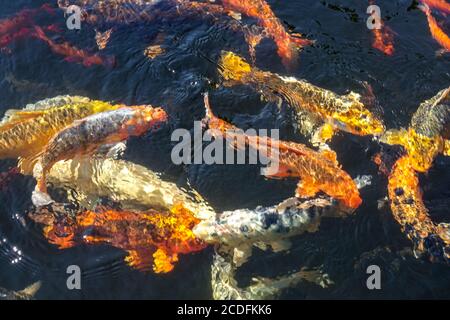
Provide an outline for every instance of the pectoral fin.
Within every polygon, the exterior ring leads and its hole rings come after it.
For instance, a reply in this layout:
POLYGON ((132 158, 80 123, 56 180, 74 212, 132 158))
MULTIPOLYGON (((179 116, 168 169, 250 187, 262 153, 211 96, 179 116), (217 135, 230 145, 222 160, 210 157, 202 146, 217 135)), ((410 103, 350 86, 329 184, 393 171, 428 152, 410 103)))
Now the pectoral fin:
POLYGON ((276 252, 286 251, 290 249, 292 245, 291 241, 290 241, 286 239, 282 239, 284 240, 279 240, 271 242, 270 241, 270 245, 273 251, 276 252))
POLYGON ((310 198, 315 196, 320 190, 311 179, 305 178, 298 183, 296 191, 296 196, 302 198, 310 198))
POLYGON ((319 146, 327 143, 327 141, 331 140, 334 134, 334 129, 332 125, 327 123, 317 129, 314 133, 311 139, 312 144, 316 146, 319 146))

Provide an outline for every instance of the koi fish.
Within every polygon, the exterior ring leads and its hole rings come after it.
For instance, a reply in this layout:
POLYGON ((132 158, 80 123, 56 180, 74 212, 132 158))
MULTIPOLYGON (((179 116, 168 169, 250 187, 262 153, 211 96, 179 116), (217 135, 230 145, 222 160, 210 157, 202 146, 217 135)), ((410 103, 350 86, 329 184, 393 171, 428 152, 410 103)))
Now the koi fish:
POLYGON ((450 14, 450 3, 449 3, 445 0, 421 0, 419 1, 431 8, 436 9, 440 11, 445 14, 450 14))
POLYGON ((424 4, 419 6, 420 9, 425 13, 427 17, 428 23, 432 37, 439 43, 439 45, 443 47, 446 52, 450 52, 450 37, 442 30, 434 17, 432 16, 431 11, 428 5, 424 4))
POLYGON ((303 269, 288 275, 275 278, 274 279, 262 277, 252 277, 251 284, 243 288, 239 286, 236 277, 236 268, 227 254, 216 250, 214 254, 211 269, 211 283, 213 299, 218 300, 265 300, 277 298, 283 290, 293 287, 299 283, 304 282, 308 282, 313 283, 325 288, 334 283, 329 279, 328 275, 323 273, 320 269, 307 270, 303 269))
POLYGON ((216 117, 212 112, 209 102, 208 94, 205 94, 205 101, 206 116, 203 122, 209 126, 211 134, 216 138, 231 137, 236 140, 231 142, 234 149, 243 147, 234 141, 244 138, 246 144, 255 149, 264 150, 268 159, 278 164, 278 170, 274 173, 270 173, 266 172, 266 177, 271 178, 280 178, 293 177, 302 179, 297 185, 296 196, 306 198, 315 196, 320 191, 338 200, 347 208, 351 210, 356 209, 362 203, 357 186, 348 174, 340 168, 334 155, 325 150, 318 152, 298 143, 274 140, 267 137, 250 136, 239 133, 234 126, 216 117))
POLYGON ((85 157, 74 160, 59 161, 52 167, 48 174, 48 180, 54 187, 75 191, 67 193, 69 200, 78 203, 81 207, 94 208, 99 198, 106 198, 121 204, 122 208, 133 211, 143 211, 150 208, 166 211, 178 203, 182 203, 185 208, 194 213, 195 217, 202 219, 208 219, 217 214, 195 190, 188 190, 180 188, 177 184, 162 180, 159 175, 145 167, 128 161, 108 158, 98 158, 85 157))
POLYGON ((101 50, 105 49, 109 42, 113 30, 112 28, 104 32, 96 31, 95 40, 96 38, 97 47, 101 50))
MULTIPOLYGON (((92 244, 108 244, 126 251, 128 255, 124 260, 132 267, 144 271, 151 269, 156 273, 166 273, 172 271, 178 259, 178 254, 186 254, 199 251, 205 248, 206 244, 194 236, 192 229, 200 220, 194 217, 192 212, 187 209, 181 204, 176 204, 170 211, 150 210, 142 211, 131 211, 117 210, 101 207, 93 211, 84 211, 78 214, 73 218, 66 217, 62 224, 55 217, 55 213, 43 208, 29 214, 30 218, 39 223, 44 223, 44 235, 50 243, 55 244, 61 249, 69 248, 81 243, 92 244)), ((57 213, 61 210, 56 207, 51 209, 57 213)), ((65 209, 61 214, 65 216, 65 209)))
MULTIPOLYGON (((340 211, 337 202, 326 198, 318 198, 311 200, 301 201, 296 198, 290 198, 275 206, 269 207, 259 207, 253 210, 249 209, 241 209, 223 212, 215 217, 202 221, 194 227, 193 232, 200 239, 210 244, 219 244, 231 248, 239 248, 243 251, 242 247, 250 250, 253 244, 260 242, 268 243, 276 251, 283 247, 288 238, 307 232, 313 232, 317 231, 322 217, 329 216, 345 216, 345 213, 340 211)), ((249 251, 246 255, 250 255, 249 251)))
POLYGON ((115 110, 92 115, 78 121, 67 127, 54 136, 42 152, 38 155, 39 159, 34 172, 37 182, 36 190, 33 194, 33 203, 37 206, 42 206, 52 201, 47 194, 46 177, 48 172, 56 162, 84 155, 91 155, 102 145, 116 144, 133 136, 140 136, 149 130, 157 127, 167 120, 167 115, 163 109, 149 106, 138 106, 136 107, 125 107, 115 110))
POLYGON ((311 45, 313 42, 309 40, 295 37, 287 32, 281 21, 276 16, 265 0, 222 0, 223 5, 225 9, 242 13, 252 18, 257 19, 259 25, 261 25, 275 42, 278 49, 277 51, 282 60, 283 64, 288 68, 294 67, 298 56, 298 49, 308 45, 311 45))
POLYGON ((436 156, 441 153, 445 155, 450 155, 450 142, 448 139, 448 125, 450 122, 450 87, 440 91, 433 97, 421 103, 419 107, 413 116, 408 129, 394 130, 388 130, 380 139, 382 143, 402 145, 406 150, 411 164, 416 171, 421 172, 426 172, 431 166, 436 156))
POLYGON ((41 151, 43 148, 55 134, 75 121, 96 113, 118 109, 123 105, 112 105, 106 102, 91 100, 85 97, 73 96, 59 96, 54 98, 44 100, 28 106, 23 110, 10 110, 6 111, 5 116, 0 123, 0 159, 13 158, 19 158, 19 167, 23 174, 30 174, 35 163, 35 159, 34 155, 41 151))
POLYGON ((331 138, 333 130, 338 129, 357 135, 381 135, 384 131, 384 125, 374 114, 367 109, 361 101, 360 95, 352 92, 343 96, 322 88, 318 87, 303 80, 298 80, 292 77, 287 78, 276 74, 252 68, 244 59, 231 52, 223 52, 219 64, 220 66, 219 71, 225 81, 225 85, 244 84, 250 85, 270 99, 275 100, 279 97, 283 99, 293 108, 297 111, 306 111, 320 118, 325 122, 325 126, 321 128, 325 140, 331 138))
POLYGON ((450 262, 450 225, 445 223, 436 224, 432 221, 424 204, 422 198, 422 193, 420 189, 418 176, 411 161, 410 157, 406 155, 397 160, 389 177, 388 188, 388 192, 391 210, 395 219, 400 225, 402 230, 413 243, 415 248, 430 255, 431 259, 437 261, 450 262))
POLYGON ((18 291, 13 291, 0 287, 0 300, 33 300, 35 295, 40 288, 41 287, 41 283, 42 282, 38 281, 29 286, 22 290, 18 291))
POLYGON ((106 57, 101 56, 97 54, 90 54, 85 51, 72 46, 67 42, 59 44, 56 43, 47 36, 45 34, 42 28, 35 26, 36 37, 45 42, 50 48, 53 52, 59 55, 66 56, 65 61, 70 62, 80 63, 87 67, 90 67, 94 65, 103 65, 109 67, 113 67, 115 63, 115 58, 110 56, 106 57))
POLYGON ((47 4, 43 4, 40 8, 34 9, 24 9, 19 12, 15 15, 11 17, 0 20, 0 35, 5 35, 13 33, 17 30, 21 29, 25 27, 29 27, 33 25, 33 18, 43 10, 49 13, 54 14, 54 9, 47 4))
MULTIPOLYGON (((372 29, 373 34, 374 38, 372 43, 372 47, 380 51, 389 56, 393 55, 395 50, 394 45, 394 38, 393 31, 388 27, 385 24, 380 18, 381 27, 372 29)), ((376 2, 369 0, 369 5, 374 5, 376 2)))

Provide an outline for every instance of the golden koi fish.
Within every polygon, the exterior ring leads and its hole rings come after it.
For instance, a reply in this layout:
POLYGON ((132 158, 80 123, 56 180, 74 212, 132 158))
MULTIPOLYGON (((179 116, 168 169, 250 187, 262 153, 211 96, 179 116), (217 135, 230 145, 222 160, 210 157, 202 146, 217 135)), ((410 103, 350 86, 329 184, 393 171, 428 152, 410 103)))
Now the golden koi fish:
POLYGON ((167 115, 163 109, 149 106, 139 106, 135 107, 126 107, 89 116, 72 124, 61 131, 51 139, 39 157, 39 161, 36 166, 34 174, 37 179, 37 183, 36 190, 33 195, 33 201, 37 206, 47 204, 50 200, 47 194, 46 181, 46 177, 47 173, 56 162, 84 155, 92 155, 101 145, 107 145, 116 144, 133 136, 139 136, 151 129, 156 127, 167 120, 167 115))
MULTIPOLYGON (((350 209, 355 209, 362 203, 357 186, 348 174, 340 168, 334 155, 328 151, 318 152, 298 143, 274 140, 267 137, 249 136, 244 135, 244 140, 251 148, 258 149, 264 148, 269 159, 278 164, 278 172, 265 175, 270 178, 278 178, 295 177, 301 179, 297 187, 296 196, 306 198, 315 196, 320 191, 340 201, 346 207, 350 209), (278 152, 271 152, 273 148, 278 152)), ((219 119, 212 113, 207 94, 205 94, 205 99, 206 117, 204 120, 208 125, 211 130, 211 134, 215 137, 230 137, 237 140, 243 137, 239 137, 240 133, 235 133, 237 128, 223 120, 219 119)), ((232 142, 232 146, 235 148, 243 147, 236 143, 232 142)))
POLYGON ((297 111, 306 111, 322 119, 326 124, 318 135, 324 140, 331 138, 333 129, 337 129, 358 135, 381 135, 384 131, 384 125, 375 115, 368 110, 360 100, 360 96, 352 92, 346 95, 342 96, 328 90, 318 87, 303 80, 298 80, 292 77, 288 78, 272 73, 253 68, 242 58, 231 52, 223 52, 219 64, 220 66, 219 71, 225 80, 225 85, 243 84, 247 84, 262 92, 269 99, 283 98, 292 107, 297 111))
POLYGON ((423 202, 422 197, 422 193, 419 186, 419 180, 412 159, 408 156, 402 156, 395 164, 389 177, 388 190, 390 205, 394 218, 400 225, 402 230, 413 243, 415 248, 430 255, 431 259, 437 261, 450 262, 450 228, 449 224, 443 223, 437 224, 433 223, 423 202))
POLYGON ((45 208, 40 208, 29 214, 30 218, 39 223, 45 223, 44 236, 52 243, 57 245, 61 249, 69 248, 82 243, 92 244, 105 243, 127 251, 128 255, 125 260, 129 266, 145 271, 151 269, 156 273, 166 273, 172 271, 179 255, 199 251, 205 248, 206 244, 194 236, 192 230, 200 221, 187 209, 181 204, 173 207, 170 211, 148 210, 142 212, 134 211, 115 210, 101 207, 94 211, 85 211, 71 217, 63 215, 64 219, 56 219, 55 214, 55 207, 50 211, 45 208))
POLYGON ((201 196, 193 190, 188 191, 181 188, 175 183, 162 180, 157 174, 143 166, 127 161, 108 158, 91 158, 85 157, 74 160, 59 161, 52 167, 48 174, 48 180, 54 187, 73 190, 69 195, 71 199, 77 202, 82 206, 89 208, 93 208, 99 198, 106 197, 115 202, 119 202, 124 209, 135 211, 152 208, 156 210, 169 210, 178 203, 182 203, 185 208, 193 213, 198 219, 207 219, 212 217, 216 214, 201 196))
POLYGON ((40 152, 53 136, 58 132, 75 121, 100 112, 115 110, 123 106, 120 105, 112 105, 108 103, 77 96, 60 96, 53 98, 44 100, 28 106, 23 110, 8 110, 0 125, 0 159, 13 158, 19 158, 19 166, 23 174, 31 174, 33 168, 36 160, 35 155, 40 152))
POLYGON ((406 150, 412 166, 417 172, 426 172, 431 166, 436 156, 440 153, 450 155, 449 127, 450 119, 450 87, 440 91, 437 95, 423 102, 413 116, 410 125, 408 129, 394 130, 389 130, 381 137, 381 141, 388 144, 395 144, 402 145, 406 150))

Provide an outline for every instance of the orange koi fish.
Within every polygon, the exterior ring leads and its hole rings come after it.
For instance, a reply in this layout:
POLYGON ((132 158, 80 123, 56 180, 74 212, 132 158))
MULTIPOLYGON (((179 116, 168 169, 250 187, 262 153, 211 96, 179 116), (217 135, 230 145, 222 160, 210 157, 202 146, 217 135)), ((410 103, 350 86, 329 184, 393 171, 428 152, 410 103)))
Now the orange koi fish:
MULTIPOLYGON (((393 55, 395 51, 394 44, 394 35, 392 30, 384 24, 380 17, 381 28, 377 29, 377 28, 372 29, 374 38, 373 37, 372 47, 380 51, 389 56, 393 55)), ((374 5, 374 1, 369 0, 370 5, 374 5)))
POLYGON ((225 9, 239 12, 258 20, 258 24, 262 26, 276 43, 278 50, 278 54, 281 58, 284 65, 288 68, 295 66, 298 55, 298 49, 314 43, 310 40, 295 37, 287 32, 281 21, 276 16, 265 0, 222 0, 225 9))
POLYGON ((37 179, 37 184, 35 192, 33 194, 33 202, 36 206, 40 206, 53 202, 47 194, 46 177, 48 172, 57 161, 71 159, 84 155, 90 155, 103 145, 109 145, 116 144, 133 136, 140 136, 149 130, 157 127, 167 120, 167 115, 163 109, 149 106, 138 106, 136 107, 125 107, 115 110, 92 115, 76 122, 62 130, 51 139, 43 151, 37 155, 38 159, 34 174, 37 179))
POLYGON ((419 0, 424 4, 433 9, 436 9, 445 14, 450 14, 450 3, 449 3, 445 0, 419 0))
POLYGON ((389 56, 393 55, 395 51, 394 44, 393 38, 394 40, 394 38, 392 30, 383 23, 381 29, 373 29, 374 37, 372 44, 373 48, 374 48, 384 53, 389 56))
POLYGON ((109 67, 113 67, 115 63, 115 57, 107 57, 101 56, 97 54, 90 54, 85 51, 72 46, 69 43, 65 42, 61 44, 57 44, 47 36, 44 32, 42 28, 35 26, 36 37, 41 40, 48 44, 48 45, 54 53, 61 55, 66 57, 65 61, 78 63, 82 63, 85 67, 90 67, 94 65, 103 65, 109 67))
POLYGON ((420 251, 428 253, 433 261, 437 261, 450 262, 450 225, 445 223, 436 224, 432 221, 424 204, 422 198, 422 193, 419 186, 419 178, 412 164, 409 156, 402 156, 395 164, 389 177, 388 190, 390 205, 394 218, 400 225, 402 230, 413 243, 415 248, 420 251))
POLYGON ((75 96, 59 96, 54 98, 43 100, 34 104, 28 105, 24 110, 15 110, 13 109, 6 111, 4 119, 0 123, 0 159, 15 158, 19 158, 19 167, 22 174, 30 174, 34 165, 35 154, 39 153, 55 134, 75 121, 96 113, 113 110, 123 107, 123 105, 112 105, 106 102, 91 100, 87 98, 75 96))
POLYGON ((178 254, 186 254, 199 251, 205 248, 207 244, 195 237, 192 229, 201 221, 194 217, 193 213, 180 204, 175 205, 170 211, 150 210, 141 212, 116 210, 100 207, 95 211, 85 211, 72 218, 67 215, 67 209, 58 207, 54 203, 50 212, 46 207, 40 208, 29 214, 30 218, 36 222, 45 224, 44 235, 52 244, 56 244, 61 249, 70 248, 80 243, 95 244, 105 243, 127 251, 128 255, 124 260, 131 266, 142 271, 152 269, 156 273, 166 273, 172 271, 178 259, 178 254), (61 218, 55 217, 54 211, 58 212, 64 210, 61 218))
MULTIPOLYGON (((340 168, 335 158, 331 153, 326 151, 320 152, 315 151, 301 144, 297 143, 275 140, 266 137, 262 138, 255 136, 247 136, 236 132, 236 127, 229 123, 216 117, 212 112, 207 94, 205 94, 205 100, 206 116, 204 120, 211 130, 211 134, 215 137, 230 137, 237 140, 241 138, 252 148, 261 150, 263 148, 266 150, 267 156, 272 162, 275 161, 279 164, 278 171, 272 174, 265 174, 270 178, 280 178, 293 177, 301 179, 297 187, 296 196, 306 198, 315 196, 320 191, 338 200, 348 209, 355 209, 362 203, 357 186, 348 174, 340 168), (272 152, 274 147, 279 152, 272 152)), ((232 142, 233 148, 241 148, 239 144, 232 142)))
POLYGON ((44 5, 37 9, 25 9, 21 11, 12 17, 0 20, 0 35, 3 35, 12 33, 16 30, 20 29, 24 27, 29 27, 33 25, 33 19, 40 11, 44 10, 48 13, 54 14, 54 9, 49 6, 48 4, 44 4, 44 5))
MULTIPOLYGON (((36 9, 25 9, 16 14, 15 16, 1 20, 0 21, 0 49, 6 50, 8 52, 7 46, 11 44, 14 41, 33 36, 34 17, 43 10, 44 10, 48 13, 54 14, 54 9, 48 5, 44 5, 40 8, 36 9)), ((58 31, 56 27, 53 25, 45 27, 48 31, 58 31)))
POLYGON ((432 16, 430 8, 427 4, 424 4, 418 7, 425 13, 427 17, 428 23, 432 37, 443 47, 445 51, 449 52, 450 50, 450 37, 442 30, 433 16, 432 16))

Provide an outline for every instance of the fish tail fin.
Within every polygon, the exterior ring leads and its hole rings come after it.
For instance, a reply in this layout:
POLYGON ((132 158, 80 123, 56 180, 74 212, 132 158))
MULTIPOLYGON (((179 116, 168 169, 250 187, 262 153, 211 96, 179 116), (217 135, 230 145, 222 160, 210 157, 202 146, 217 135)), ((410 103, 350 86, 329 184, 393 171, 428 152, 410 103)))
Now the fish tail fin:
POLYGON ((41 287, 42 283, 41 281, 37 281, 19 292, 20 294, 24 294, 30 296, 34 296, 36 293, 41 287))
POLYGON ((250 64, 248 64, 246 60, 232 52, 228 51, 222 51, 219 63, 219 71, 225 80, 229 80, 242 81, 245 75, 249 74, 252 70, 250 64))
POLYGON ((431 10, 429 6, 425 3, 422 2, 419 6, 418 4, 418 8, 426 14, 429 15, 427 14, 431 14, 431 10))

